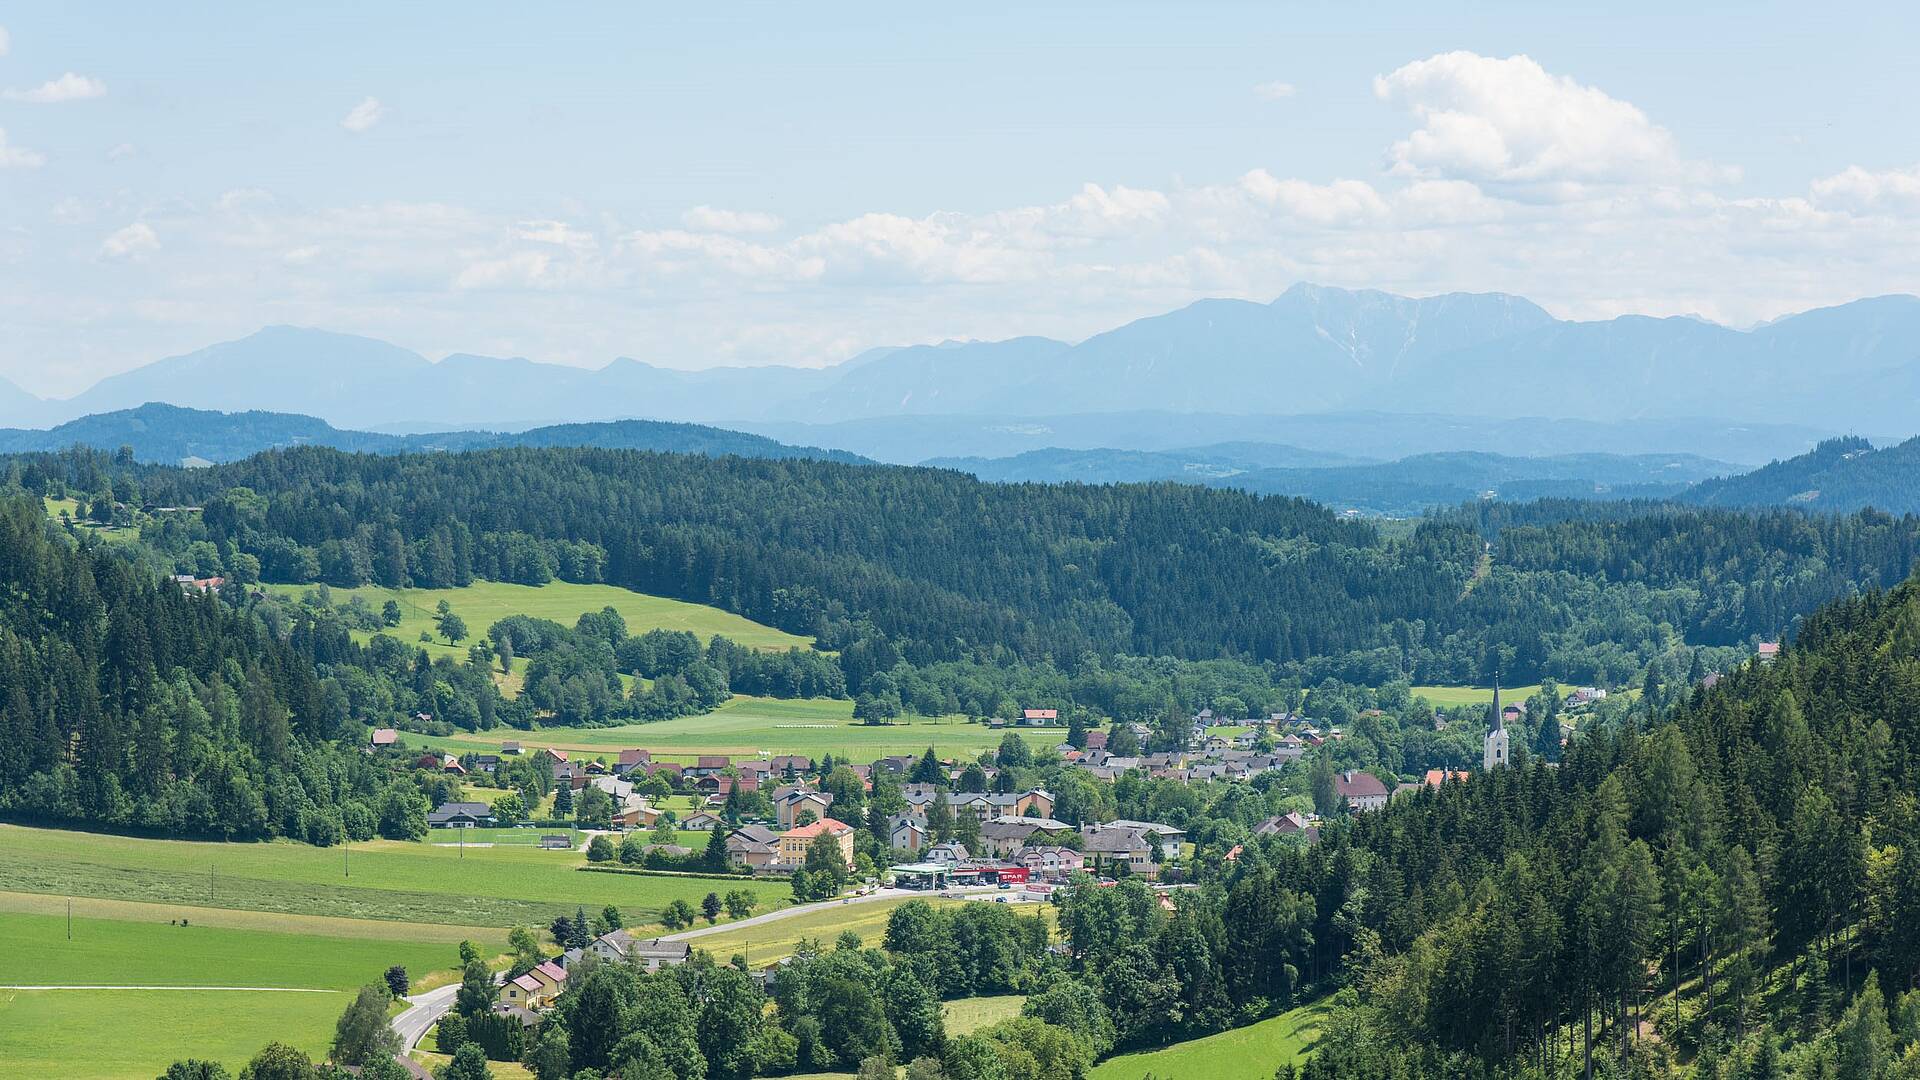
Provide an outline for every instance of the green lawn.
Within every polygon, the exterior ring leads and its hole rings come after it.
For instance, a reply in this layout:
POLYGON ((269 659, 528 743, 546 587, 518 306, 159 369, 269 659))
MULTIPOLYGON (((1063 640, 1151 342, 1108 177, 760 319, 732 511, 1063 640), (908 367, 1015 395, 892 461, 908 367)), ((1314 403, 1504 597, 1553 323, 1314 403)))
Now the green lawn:
POLYGON ((1322 1002, 1306 1005, 1249 1026, 1155 1050, 1122 1055, 1099 1064, 1089 1075, 1090 1080, 1138 1080, 1150 1073, 1160 1080, 1270 1080, 1279 1064, 1290 1061, 1299 1063, 1311 1049, 1317 1030, 1329 1007, 1322 1002))
MULTIPOLYGON (((791 955, 798 942, 804 938, 817 939, 830 948, 838 935, 849 930, 859 935, 866 945, 880 945, 890 912, 906 900, 887 900, 860 904, 822 906, 817 910, 738 930, 728 930, 692 939, 689 943, 697 950, 706 950, 723 964, 736 954, 746 954, 750 967, 763 967, 791 955)), ((933 899, 934 904, 949 904, 962 902, 933 899)))
POLYGON ((151 1080, 174 1061, 190 1056, 223 1062, 234 1075, 266 1043, 276 1039, 294 1044, 318 1060, 327 1050, 336 1018, 351 1000, 347 993, 256 993, 192 991, 0 991, 0 1075, 11 1077, 59 1077, 65 1080, 151 1080))
POLYGON ((969 1034, 1003 1020, 1019 1016, 1026 999, 1024 994, 960 999, 946 1002, 943 1007, 946 1033, 949 1037, 969 1034))
POLYGON ((634 923, 650 922, 669 901, 681 897, 695 903, 717 884, 756 891, 765 910, 785 899, 789 891, 783 883, 743 881, 736 885, 699 879, 580 873, 581 853, 544 851, 524 845, 461 849, 383 841, 355 844, 350 854, 288 842, 235 844, 143 839, 0 825, 0 891, 103 897, 159 903, 352 918, 487 926, 546 925, 555 915, 614 904, 634 923))
MULTIPOLYGON (((427 842, 433 844, 459 844, 463 841, 468 845, 509 845, 538 846, 541 836, 565 834, 577 847, 582 835, 573 829, 500 827, 496 828, 437 828, 429 830, 427 842)), ((466 795, 475 801, 490 802, 505 793, 497 789, 468 787, 466 795)))
MULTIPOLYGON (((220 1060, 234 1072, 269 1040, 288 1041, 318 1058, 329 1044, 334 1022, 358 986, 379 980, 388 965, 403 964, 417 981, 430 976, 444 982, 457 960, 457 946, 448 940, 415 941, 214 925, 232 913, 141 904, 76 903, 80 911, 114 910, 128 918, 74 917, 70 941, 66 915, 19 910, 26 899, 7 893, 7 910, 0 911, 0 984, 183 987, 276 987, 325 990, 324 994, 181 990, 0 990, 0 1075, 151 1079, 173 1061, 190 1056, 220 1060), (186 916, 191 925, 170 925, 159 912, 186 916)), ((278 916, 291 927, 322 925, 353 933, 346 923, 278 916)), ((505 937, 495 932, 482 946, 501 948, 505 937)), ((264 926, 270 921, 254 913, 243 913, 264 926)))
MULTIPOLYGON (((1425 697, 1431 705, 1438 707, 1453 707, 1477 704, 1490 704, 1494 693, 1491 687, 1415 686, 1410 689, 1414 697, 1425 697)), ((1524 705, 1527 698, 1539 692, 1540 684, 1501 688, 1502 701, 1506 704, 1524 705)))
MULTIPOLYGON (((974 757, 1000 743, 1003 733, 958 717, 927 718, 905 717, 887 726, 869 726, 853 722, 851 701, 828 699, 783 700, 742 696, 730 700, 712 713, 659 722, 604 728, 545 728, 533 731, 502 730, 442 737, 402 734, 409 745, 425 745, 460 751, 497 752, 502 740, 518 740, 528 753, 541 746, 612 757, 622 748, 646 748, 662 759, 688 761, 705 752, 747 756, 798 753, 819 758, 828 753, 866 763, 882 756, 921 752, 931 744, 938 755, 974 757)), ((1065 729, 1028 729, 1020 732, 1035 747, 1054 745, 1065 738, 1065 729)))
MULTIPOLYGON (((432 649, 465 655, 465 649, 499 619, 518 614, 555 621, 571 627, 580 614, 612 606, 627 622, 630 634, 657 628, 692 631, 704 641, 717 633, 750 648, 779 650, 810 647, 812 641, 712 607, 643 594, 615 586, 554 582, 538 587, 479 580, 466 588, 391 590, 375 587, 330 590, 335 604, 359 594, 377 612, 389 598, 398 601, 404 614, 401 624, 384 632, 413 644, 422 631, 433 633, 437 605, 443 598, 468 626, 470 640, 451 647, 436 637, 432 649)), ((314 586, 266 585, 266 590, 296 598, 314 586)))

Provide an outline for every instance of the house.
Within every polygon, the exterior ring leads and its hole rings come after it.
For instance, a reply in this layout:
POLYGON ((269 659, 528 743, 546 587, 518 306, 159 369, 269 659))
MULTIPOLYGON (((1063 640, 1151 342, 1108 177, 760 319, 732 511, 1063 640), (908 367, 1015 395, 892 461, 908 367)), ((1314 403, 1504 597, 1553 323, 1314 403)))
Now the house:
POLYGON ((1083 749, 1088 751, 1097 750, 1106 750, 1108 743, 1109 733, 1104 730, 1091 730, 1086 732, 1083 749))
POLYGON ((398 744, 399 732, 393 728, 376 728, 370 736, 370 747, 377 748, 390 747, 398 744))
POLYGON ((699 755, 695 765, 685 770, 687 776, 700 777, 722 773, 728 768, 731 763, 729 757, 725 755, 699 755))
POLYGON ((649 973, 656 972, 662 968, 685 963, 691 954, 691 946, 683 941, 676 942, 659 939, 638 939, 629 930, 619 929, 597 938, 589 946, 589 950, 604 960, 616 961, 623 960, 640 965, 649 973))
POLYGON ((767 870, 779 861, 779 836, 767 827, 756 825, 747 825, 735 829, 728 835, 726 842, 729 864, 738 867, 747 867, 757 871, 767 870))
POLYGON ((823 818, 810 824, 791 829, 779 835, 779 863, 797 868, 805 863, 809 849, 817 837, 824 835, 832 837, 839 849, 845 867, 851 871, 854 863, 853 843, 854 839, 854 828, 831 818, 823 818))
POLYGON ((510 1006, 528 1009, 537 1008, 542 987, 538 979, 528 972, 509 981, 501 988, 500 1001, 510 1006))
POLYGON ((1256 836, 1313 834, 1317 838, 1317 828, 1310 824, 1309 820, 1297 810, 1286 814, 1268 818, 1256 825, 1253 831, 1256 836))
POLYGON ((629 781, 614 776, 594 776, 589 778, 589 784, 607 793, 617 805, 632 796, 634 792, 634 785, 629 781))
POLYGON ((1118 819, 1101 825, 1091 826, 1083 829, 1083 836, 1102 830, 1129 830, 1139 832, 1160 848, 1163 857, 1170 858, 1178 856, 1186 834, 1180 829, 1166 824, 1125 819, 1118 819))
POLYGON ((617 775, 625 776, 636 770, 645 771, 646 765, 652 761, 650 751, 643 749, 621 749, 617 755, 614 771, 617 775))
POLYGON ((1757 647, 1757 657, 1763 663, 1769 663, 1777 659, 1780 651, 1780 644, 1776 642, 1760 642, 1757 647))
POLYGON ((1061 832, 1071 830, 1071 825, 1054 819, 1013 815, 994 817, 981 826, 981 843, 987 852, 997 855, 1008 855, 1027 845, 1035 834, 1041 832, 1061 832))
POLYGON ((726 795, 737 789, 743 792, 757 791, 759 787, 759 777, 754 774, 731 775, 708 773, 698 777, 694 784, 696 791, 704 793, 726 795))
POLYGON ((1378 809, 1386 805, 1389 793, 1385 785, 1377 778, 1367 772, 1347 771, 1335 775, 1335 788, 1348 808, 1357 811, 1368 811, 1378 809))
POLYGON ((622 829, 650 828, 659 822, 662 816, 661 811, 648 805, 646 801, 636 796, 630 796, 612 813, 612 826, 622 829))
POLYGON ((503 741, 500 746, 500 751, 502 755, 518 756, 522 751, 522 747, 520 741, 503 741))
POLYGON ((684 766, 678 763, 654 761, 647 763, 645 770, 649 776, 665 776, 669 783, 677 785, 684 776, 684 766))
POLYGON ((919 759, 913 755, 889 755, 879 759, 874 763, 875 767, 884 768, 896 774, 905 774, 919 759))
POLYGON ((1024 709, 1021 720, 1022 725, 1035 727, 1056 725, 1058 721, 1058 714, 1056 709, 1024 709))
POLYGON ((693 831, 709 831, 715 826, 723 823, 723 818, 708 812, 701 811, 691 814, 679 821, 679 827, 684 830, 693 831))
POLYGON ((926 853, 925 861, 929 863, 937 863, 951 868, 965 863, 969 860, 969 854, 965 846, 957 842, 949 841, 933 845, 926 853))
POLYGON ((1160 849, 1149 834, 1137 829, 1110 826, 1083 828, 1083 845, 1085 857, 1096 865, 1111 868, 1124 866, 1129 873, 1150 879, 1157 878, 1159 866, 1155 856, 1160 849))
POLYGON ((1031 878, 1064 879, 1085 869, 1085 857, 1081 852, 1063 847, 1047 845, 1022 847, 1014 855, 1014 860, 1027 867, 1031 878))
POLYGON ((889 820, 889 846, 895 849, 907 851, 916 851, 925 846, 929 837, 926 819, 921 815, 904 813, 895 815, 889 820))
POLYGON ((833 802, 833 795, 798 787, 773 800, 776 820, 782 826, 789 829, 796 826, 803 814, 811 813, 815 821, 826 818, 828 810, 833 802))
POLYGON ((566 969, 551 961, 544 961, 527 973, 541 984, 539 999, 542 1004, 547 1003, 564 991, 568 975, 566 969))
POLYGON ((429 813, 426 820, 430 828, 465 828, 494 825, 495 821, 492 810, 486 804, 477 802, 447 802, 429 813))
POLYGON ((495 773, 502 760, 498 754, 477 754, 472 758, 474 770, 490 774, 495 773))
POLYGON ((814 763, 810 757, 802 755, 775 755, 768 763, 771 771, 784 777, 791 778, 813 771, 814 763))

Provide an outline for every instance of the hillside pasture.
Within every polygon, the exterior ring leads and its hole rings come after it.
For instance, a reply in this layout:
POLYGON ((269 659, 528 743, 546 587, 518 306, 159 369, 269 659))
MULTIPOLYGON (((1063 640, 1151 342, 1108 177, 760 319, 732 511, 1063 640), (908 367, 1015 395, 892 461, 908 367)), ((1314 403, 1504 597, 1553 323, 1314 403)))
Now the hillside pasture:
POLYGON ((1270 1080, 1280 1063, 1300 1063, 1311 1051, 1321 1023, 1330 1008, 1324 1001, 1302 1006, 1258 1023, 1158 1049, 1115 1056, 1094 1067, 1088 1080, 1136 1080, 1149 1074, 1162 1080, 1270 1080))
MULTIPOLYGON (((334 604, 343 603, 357 594, 377 613, 388 599, 396 601, 403 612, 400 624, 382 631, 407 643, 418 643, 421 632, 433 635, 430 649, 464 657, 466 648, 498 620, 515 614, 546 619, 571 627, 580 615, 612 606, 626 622, 630 633, 637 634, 653 629, 691 631, 704 642, 717 633, 747 648, 781 651, 790 648, 811 648, 812 641, 713 607, 640 593, 610 585, 553 581, 540 587, 478 580, 464 588, 391 590, 374 586, 329 589, 334 604), (441 599, 466 623, 470 638, 454 647, 438 637, 434 620, 441 599)), ((262 587, 270 592, 296 599, 317 586, 271 584, 262 587)), ((363 632, 355 635, 362 642, 372 635, 363 632)))
MULTIPOLYGON (((959 717, 900 717, 892 724, 871 726, 854 722, 852 701, 829 699, 777 699, 737 696, 710 713, 657 722, 601 728, 550 727, 529 731, 507 729, 445 736, 401 735, 409 745, 422 745, 460 752, 497 752, 503 739, 518 741, 527 752, 544 746, 611 759, 622 748, 645 748, 661 759, 689 762, 700 754, 726 754, 745 757, 803 753, 817 759, 830 752, 838 759, 868 762, 891 754, 919 754, 931 745, 939 756, 971 758, 998 745, 1004 733, 959 717)), ((1021 729, 1020 733, 1035 749, 1065 740, 1065 728, 1021 729)))
POLYGON ((716 886, 754 890, 764 911, 785 902, 789 891, 783 883, 576 872, 585 856, 518 845, 466 849, 390 841, 359 842, 348 852, 288 842, 246 844, 145 839, 0 825, 0 891, 88 896, 174 905, 439 924, 454 922, 491 927, 544 926, 558 915, 616 905, 633 925, 650 923, 673 898, 696 903, 716 886))

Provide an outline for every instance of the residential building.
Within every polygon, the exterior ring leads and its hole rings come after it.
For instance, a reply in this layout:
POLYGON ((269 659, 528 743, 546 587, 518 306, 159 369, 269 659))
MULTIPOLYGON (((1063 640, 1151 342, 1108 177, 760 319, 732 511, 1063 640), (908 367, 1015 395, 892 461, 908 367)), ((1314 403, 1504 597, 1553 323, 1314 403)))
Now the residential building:
POLYGON ((374 748, 381 748, 395 746, 398 742, 399 734, 396 728, 378 728, 373 731, 370 737, 370 746, 374 748))
POLYGON ((889 846, 895 849, 905 851, 918 851, 928 843, 927 821, 923 815, 902 813, 889 818, 889 846))
POLYGON ((466 828, 494 825, 495 821, 491 808, 484 803, 474 802, 447 802, 427 814, 427 825, 432 828, 466 828))
POLYGON ((965 846, 957 842, 950 841, 933 845, 927 852, 924 861, 952 867, 966 863, 969 859, 969 854, 965 846))
POLYGON ((1078 851, 1060 846, 1030 846, 1019 849, 1013 856, 1015 860, 1026 867, 1033 878, 1061 880, 1085 869, 1085 855, 1078 851))
POLYGON ((755 872, 767 870, 779 861, 780 844, 779 835, 770 829, 757 825, 746 825, 735 829, 725 840, 730 865, 752 868, 755 872))
POLYGON ((1357 811, 1369 811, 1385 807, 1389 797, 1389 791, 1379 779, 1366 772, 1347 771, 1336 775, 1335 780, 1336 790, 1348 808, 1357 811))
POLYGON ((687 962, 692 948, 687 942, 636 938, 629 930, 619 929, 596 938, 588 948, 603 960, 636 962, 649 973, 687 962))
POLYGON ((832 837, 840 850, 845 867, 851 871, 854 864, 854 828, 832 818, 823 818, 808 825, 793 828, 779 835, 779 863, 791 867, 804 865, 810 847, 817 837, 824 835, 832 837))

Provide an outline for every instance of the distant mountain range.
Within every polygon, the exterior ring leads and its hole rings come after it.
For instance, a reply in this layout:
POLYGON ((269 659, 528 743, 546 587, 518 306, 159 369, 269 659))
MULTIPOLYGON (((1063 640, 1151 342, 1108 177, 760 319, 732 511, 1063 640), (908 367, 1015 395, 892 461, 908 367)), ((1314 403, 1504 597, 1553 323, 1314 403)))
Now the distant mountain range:
POLYGON ((1685 454, 1653 455, 1576 454, 1539 457, 1517 457, 1480 452, 1418 454, 1390 462, 1328 461, 1331 456, 1285 446, 1239 443, 1197 447, 1185 451, 1041 450, 998 459, 962 458, 929 461, 929 465, 958 469, 988 481, 1101 482, 1174 481, 1309 498, 1335 509, 1401 516, 1484 497, 1524 500, 1546 497, 1597 498, 1670 498, 1681 494, 1698 481, 1738 471, 1738 466, 1685 454))
POLYGON ((337 429, 311 416, 257 411, 226 413, 150 403, 135 408, 84 417, 46 430, 0 429, 0 453, 55 451, 79 445, 110 451, 129 446, 138 461, 171 464, 221 463, 240 459, 264 450, 309 445, 372 453, 403 453, 515 446, 575 446, 647 450, 765 458, 814 458, 864 464, 868 459, 844 451, 792 446, 761 436, 699 425, 636 420, 551 426, 512 433, 461 431, 399 435, 337 429))
POLYGON ((1700 505, 1732 507, 1790 504, 1819 511, 1848 512, 1870 507, 1899 514, 1920 513, 1920 437, 1880 450, 1861 438, 1842 438, 1826 441, 1806 454, 1773 463, 1752 472, 1703 483, 1683 494, 1682 501, 1700 505))
POLYGON ((362 430, 497 429, 636 417, 731 425, 831 424, 922 416, 1021 417, 1156 412, 1268 416, 1367 411, 1448 416, 1543 417, 1604 423, 1622 420, 1791 425, 1827 434, 1910 435, 1920 414, 1920 298, 1890 295, 1794 315, 1742 332, 1690 318, 1623 317, 1597 322, 1560 321, 1524 298, 1499 294, 1451 294, 1423 299, 1300 284, 1273 301, 1207 300, 1070 343, 1041 338, 875 349, 834 368, 758 367, 682 371, 621 358, 596 371, 511 358, 453 355, 438 362, 374 339, 282 326, 115 375, 70 400, 40 401, 14 387, 0 387, 0 422, 38 427, 157 401, 230 411, 263 410, 317 415, 334 425, 362 430))

